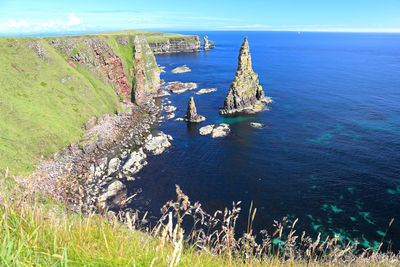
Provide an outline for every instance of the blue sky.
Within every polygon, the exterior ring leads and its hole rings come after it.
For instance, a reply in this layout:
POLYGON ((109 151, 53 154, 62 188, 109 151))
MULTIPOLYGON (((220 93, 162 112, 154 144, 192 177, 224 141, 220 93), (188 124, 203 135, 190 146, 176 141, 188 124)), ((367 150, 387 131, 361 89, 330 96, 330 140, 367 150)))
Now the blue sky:
POLYGON ((61 1, 53 0, 32 0, 28 1, 10 0, 0 0, 0 35, 12 34, 39 33, 92 32, 128 29, 140 29, 169 31, 198 30, 283 30, 306 31, 327 31, 400 32, 400 0, 252 0, 232 1, 220 0, 180 1, 174 0, 154 1, 146 0, 136 1, 110 0, 106 1, 78 0, 61 1))

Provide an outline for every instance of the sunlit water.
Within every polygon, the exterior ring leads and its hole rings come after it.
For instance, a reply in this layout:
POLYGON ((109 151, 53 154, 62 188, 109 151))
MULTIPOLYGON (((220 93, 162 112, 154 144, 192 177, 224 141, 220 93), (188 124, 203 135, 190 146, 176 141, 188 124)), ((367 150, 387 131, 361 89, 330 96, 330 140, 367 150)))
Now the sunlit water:
POLYGON ((230 118, 221 117, 218 113, 235 74, 238 52, 245 33, 235 32, 208 32, 209 38, 217 43, 215 49, 205 53, 157 56, 158 63, 166 68, 162 78, 168 81, 197 82, 200 89, 217 87, 218 91, 210 94, 196 95, 191 91, 169 98, 178 109, 176 113, 179 118, 185 115, 188 98, 194 96, 199 114, 204 115, 208 120, 197 125, 189 125, 185 122, 168 121, 160 126, 161 130, 173 136, 173 146, 162 155, 149 157, 149 165, 136 175, 137 179, 131 186, 132 192, 139 188, 143 190, 132 204, 136 208, 150 211, 153 216, 159 216, 162 204, 175 197, 175 184, 180 185, 193 201, 200 201, 208 212, 231 205, 233 201, 242 201, 242 217, 238 231, 245 229, 247 224, 247 211, 252 200, 257 208, 256 229, 271 228, 272 222, 287 216, 292 220, 299 218, 297 229, 306 231, 313 236, 318 232, 331 235, 339 233, 344 240, 356 239, 365 246, 376 246, 381 240, 392 217, 396 219, 384 240, 391 241, 397 250, 400 246, 400 34, 365 34, 252 32, 248 34, 254 68, 267 95, 274 99, 270 109, 254 116, 230 118), (219 139, 199 135, 198 127, 221 122, 229 123, 232 131, 229 136, 219 139), (184 64, 191 68, 192 72, 181 74, 172 74, 171 69, 184 64), (263 129, 253 129, 249 122, 258 122, 268 125, 263 129))

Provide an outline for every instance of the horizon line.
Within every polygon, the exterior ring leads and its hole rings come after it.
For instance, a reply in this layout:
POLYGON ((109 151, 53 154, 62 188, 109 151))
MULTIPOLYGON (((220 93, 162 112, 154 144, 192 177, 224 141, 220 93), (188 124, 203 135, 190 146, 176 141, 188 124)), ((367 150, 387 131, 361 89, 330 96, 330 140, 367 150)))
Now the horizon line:
POLYGON ((185 29, 148 29, 142 28, 140 29, 118 29, 110 30, 88 31, 72 31, 74 30, 61 32, 61 31, 32 32, 16 33, 0 33, 0 37, 40 37, 40 35, 47 35, 43 37, 51 37, 51 33, 59 36, 62 35, 70 35, 93 34, 97 34, 106 32, 123 31, 132 31, 137 30, 137 31, 160 32, 166 33, 183 32, 197 32, 195 31, 204 32, 206 31, 211 32, 247 32, 245 31, 252 32, 300 32, 333 33, 383 33, 381 34, 390 33, 400 33, 400 29, 387 30, 359 29, 238 29, 199 29, 195 30, 185 29))

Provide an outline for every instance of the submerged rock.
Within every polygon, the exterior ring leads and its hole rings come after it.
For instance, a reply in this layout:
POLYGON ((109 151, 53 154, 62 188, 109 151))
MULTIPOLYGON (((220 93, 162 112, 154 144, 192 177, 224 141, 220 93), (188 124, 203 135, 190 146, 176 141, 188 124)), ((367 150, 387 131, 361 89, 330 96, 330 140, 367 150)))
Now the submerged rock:
POLYGON ((154 154, 154 155, 158 155, 164 152, 165 149, 171 146, 170 140, 171 141, 173 140, 172 136, 166 134, 161 131, 156 131, 152 134, 149 134, 145 140, 145 150, 154 154))
POLYGON ((183 66, 177 67, 172 70, 171 72, 174 74, 178 74, 188 72, 192 71, 191 70, 191 69, 185 65, 183 66))
POLYGON ((174 93, 179 94, 187 91, 197 89, 197 84, 192 82, 184 83, 180 82, 176 81, 178 82, 171 82, 164 88, 174 93))
POLYGON ((202 89, 195 93, 197 95, 206 94, 217 91, 217 88, 204 88, 206 89, 202 89))
POLYGON ((209 125, 202 127, 199 129, 199 133, 202 135, 211 135, 212 138, 217 138, 226 136, 230 133, 230 129, 228 124, 222 123, 218 125, 209 125))
POLYGON ((246 36, 240 50, 238 60, 238 68, 233 82, 224 101, 224 107, 220 110, 220 114, 224 115, 227 114, 232 114, 240 112, 249 113, 254 113, 263 110, 265 104, 260 100, 264 100, 264 91, 259 83, 258 76, 253 70, 247 37, 246 36))
POLYGON ((194 98, 192 97, 190 97, 188 104, 187 112, 186 115, 185 120, 189 122, 194 122, 196 123, 204 121, 206 119, 205 117, 198 114, 197 115, 197 110, 195 105, 194 98))
POLYGON ((255 122, 251 122, 250 125, 251 127, 255 128, 259 128, 259 129, 264 127, 264 125, 260 123, 255 122))
POLYGON ((215 47, 215 46, 214 42, 213 42, 209 40, 208 41, 208 36, 204 36, 204 50, 209 50, 215 47))

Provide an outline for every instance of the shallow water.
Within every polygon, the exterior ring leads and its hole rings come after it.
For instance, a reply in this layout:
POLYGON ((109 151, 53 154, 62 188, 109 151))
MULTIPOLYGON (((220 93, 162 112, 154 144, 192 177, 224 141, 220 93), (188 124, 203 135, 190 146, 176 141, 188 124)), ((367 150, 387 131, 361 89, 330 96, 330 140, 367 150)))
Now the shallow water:
POLYGON ((391 218, 396 218, 385 240, 390 241, 396 250, 400 245, 400 34, 360 34, 253 32, 247 33, 250 45, 254 68, 267 95, 274 100, 269 110, 253 116, 230 118, 221 117, 218 113, 235 74, 238 52, 245 33, 237 32, 208 32, 209 39, 216 42, 216 48, 208 52, 157 56, 158 63, 166 68, 162 78, 167 81, 197 82, 200 89, 217 87, 219 91, 198 96, 192 90, 179 95, 171 95, 172 105, 177 106, 177 118, 185 115, 188 98, 194 96, 198 112, 206 117, 206 121, 197 125, 189 125, 184 122, 169 121, 161 125, 159 129, 174 136, 173 146, 162 155, 149 157, 149 165, 136 175, 137 179, 131 186, 132 191, 141 188, 142 192, 132 204, 158 217, 160 207, 167 201, 175 198, 175 184, 179 184, 192 200, 201 202, 206 209, 210 211, 232 205, 232 201, 242 201, 242 220, 238 230, 246 229, 247 211, 252 200, 258 209, 255 225, 256 229, 271 228, 272 221, 287 216, 291 219, 300 218, 297 228, 315 236, 317 232, 333 235, 340 234, 343 239, 356 239, 365 246, 373 246, 380 242, 391 218), (202 126, 222 122, 229 123, 232 131, 229 136, 219 139, 199 135, 198 130, 202 126), (172 69, 185 63, 193 71, 181 74, 171 74, 172 69), (250 122, 258 122, 268 125, 262 129, 251 128, 250 122))

